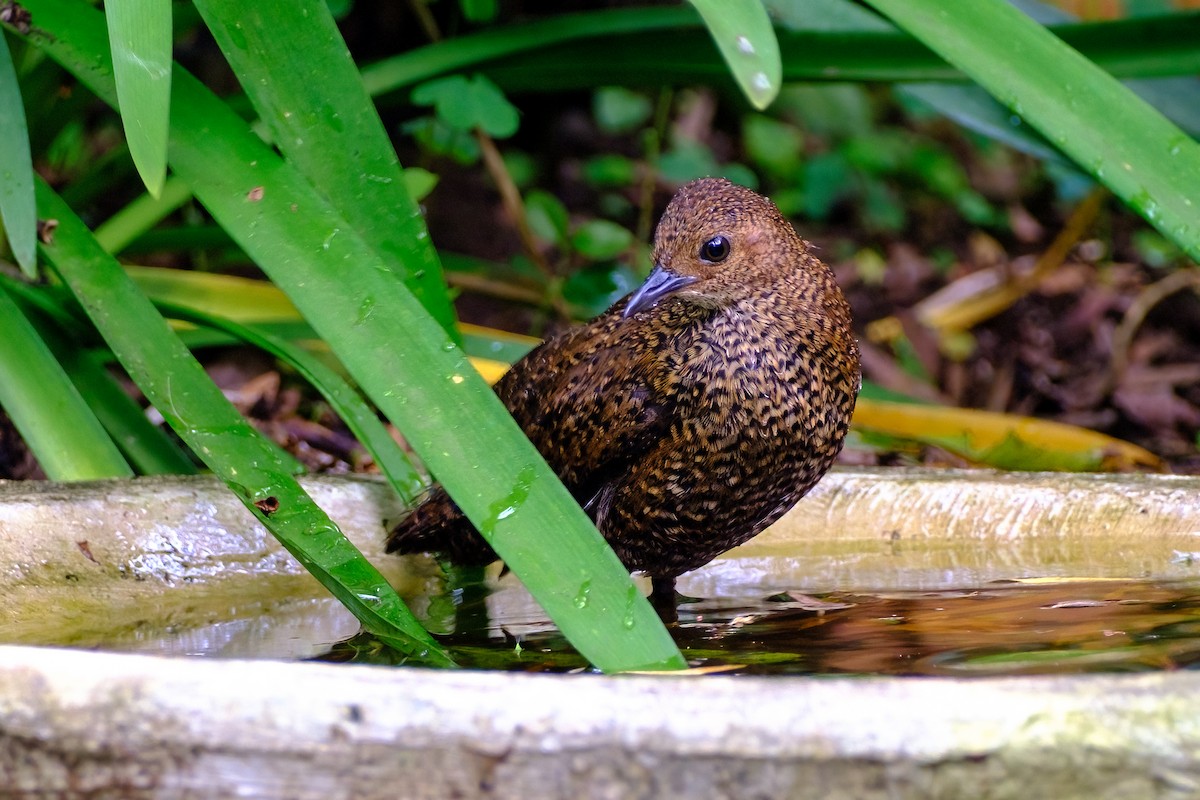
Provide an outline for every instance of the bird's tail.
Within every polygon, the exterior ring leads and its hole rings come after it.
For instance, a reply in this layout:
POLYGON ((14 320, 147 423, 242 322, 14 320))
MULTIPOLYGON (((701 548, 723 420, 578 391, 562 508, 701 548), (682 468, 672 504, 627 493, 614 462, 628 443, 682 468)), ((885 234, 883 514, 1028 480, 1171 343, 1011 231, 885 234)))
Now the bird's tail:
POLYGON ((435 487, 426 499, 418 505, 389 532, 385 551, 399 554, 424 552, 437 553, 462 566, 488 564, 498 557, 441 487, 435 487))

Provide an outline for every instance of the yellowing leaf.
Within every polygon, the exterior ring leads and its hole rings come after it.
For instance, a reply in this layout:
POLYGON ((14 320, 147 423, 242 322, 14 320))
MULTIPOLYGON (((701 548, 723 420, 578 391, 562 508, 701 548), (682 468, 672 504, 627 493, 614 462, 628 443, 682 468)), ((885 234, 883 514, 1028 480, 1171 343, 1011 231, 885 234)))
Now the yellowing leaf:
POLYGON ((506 362, 477 357, 470 357, 470 361, 476 370, 490 384, 495 384, 504 374, 509 369, 510 365, 506 362))
POLYGON ((1133 444, 1093 431, 1057 422, 976 410, 859 399, 851 427, 861 432, 887 435, 939 446, 974 462, 1004 469, 1066 471, 1106 471, 1146 467, 1162 469, 1162 461, 1152 453, 1133 444))

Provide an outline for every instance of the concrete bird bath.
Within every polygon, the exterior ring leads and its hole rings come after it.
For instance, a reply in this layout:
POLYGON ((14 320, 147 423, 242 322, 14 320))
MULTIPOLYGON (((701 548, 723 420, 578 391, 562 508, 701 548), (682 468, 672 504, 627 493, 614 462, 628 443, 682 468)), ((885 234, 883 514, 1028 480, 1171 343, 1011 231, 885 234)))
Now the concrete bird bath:
MULTIPOLYGON (((1188 671, 1016 678, 858 678, 542 675, 337 665, 263 659, 310 656, 298 627, 321 591, 214 479, 173 478, 75 485, 0 482, 0 643, 0 722, 0 796, 361 798, 388 797, 718 797, 883 798, 972 797, 1194 797, 1200 795, 1200 675, 1188 671), (105 641, 132 651, 152 629, 157 653, 220 652, 221 659, 86 650, 105 641)), ((711 597, 753 581, 765 590, 936 589, 1028 577, 1195 579, 1200 519, 1200 479, 1183 477, 1008 474, 890 470, 835 470, 794 512, 756 540, 681 581, 682 592, 711 597)), ((432 579, 427 562, 384 558, 380 520, 397 516, 386 491, 369 480, 322 478, 305 483, 316 499, 401 590, 432 579)), ((332 631, 353 632, 355 624, 336 610, 317 614, 332 631)))

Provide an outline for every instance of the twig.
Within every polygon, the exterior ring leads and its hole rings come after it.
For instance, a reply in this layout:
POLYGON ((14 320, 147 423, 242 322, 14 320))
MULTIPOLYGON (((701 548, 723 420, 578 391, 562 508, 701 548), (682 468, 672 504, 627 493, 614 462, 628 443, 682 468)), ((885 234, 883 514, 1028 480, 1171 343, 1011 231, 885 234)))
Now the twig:
MULTIPOLYGON (((527 223, 523 201, 520 193, 492 137, 484 130, 476 128, 474 133, 484 164, 499 192, 504 206, 516 229, 524 251, 537 270, 545 277, 547 287, 545 295, 537 301, 537 305, 551 308, 563 319, 570 319, 570 311, 557 288, 561 285, 537 244, 527 223)), ((441 41, 441 33, 424 0, 410 0, 410 4, 428 38, 433 42, 441 41)))
POLYGON ((543 307, 545 302, 545 294, 541 289, 527 288, 481 276, 467 273, 447 272, 446 279, 449 284, 457 288, 463 289, 498 298, 522 303, 537 307, 543 307))
POLYGON ((495 143, 487 133, 477 127, 475 134, 485 166, 493 179, 501 196, 502 202, 516 229, 524 250, 537 269, 550 283, 555 278, 554 273, 545 259, 529 227, 526 217, 524 205, 519 189, 512 178, 495 143))
POLYGON ((649 239, 652 222, 654 190, 657 179, 657 166, 662 148, 662 141, 665 136, 674 93, 668 88, 663 88, 659 93, 655 111, 652 130, 646 145, 645 161, 650 166, 643 174, 640 187, 639 206, 639 213, 636 242, 644 242, 649 239))
POLYGON ((1129 364, 1129 353, 1135 335, 1150 311, 1168 296, 1190 287, 1200 289, 1200 270, 1193 268, 1178 270, 1145 288, 1134 300, 1113 333, 1112 354, 1103 394, 1113 391, 1119 384, 1129 364))
POLYGON ((1006 310, 1032 290, 1060 266, 1094 221, 1108 192, 1102 187, 1097 187, 1075 209, 1065 225, 1049 246, 1039 257, 1031 271, 1017 275, 1004 275, 996 268, 970 274, 948 285, 921 301, 914 310, 922 323, 940 332, 969 330, 977 324, 1006 310))
POLYGON ((432 42, 437 42, 442 38, 436 21, 429 9, 426 0, 410 0, 409 5, 422 28, 427 38, 432 42))

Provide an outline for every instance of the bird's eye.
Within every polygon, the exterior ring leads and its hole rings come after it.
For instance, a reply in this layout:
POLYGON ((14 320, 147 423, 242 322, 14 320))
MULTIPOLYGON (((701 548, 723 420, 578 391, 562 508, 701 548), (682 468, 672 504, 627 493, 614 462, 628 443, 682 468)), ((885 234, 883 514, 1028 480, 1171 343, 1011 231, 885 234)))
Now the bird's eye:
POLYGON ((728 239, 724 236, 718 236, 714 237, 703 244, 700 253, 700 257, 704 260, 711 263, 718 263, 723 261, 728 257, 731 247, 728 239))

